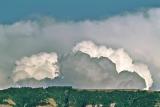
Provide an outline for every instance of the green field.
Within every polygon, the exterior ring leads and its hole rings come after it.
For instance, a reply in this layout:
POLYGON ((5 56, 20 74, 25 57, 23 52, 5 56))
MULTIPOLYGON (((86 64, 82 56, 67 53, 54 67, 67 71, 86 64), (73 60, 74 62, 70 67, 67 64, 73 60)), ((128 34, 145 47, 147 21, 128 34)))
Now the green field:
POLYGON ((90 104, 93 107, 160 107, 160 92, 154 91, 131 90, 84 90, 74 89, 71 87, 50 87, 45 89, 43 88, 10 88, 5 90, 1 90, 0 93, 0 107, 50 107, 56 107, 54 106, 61 107, 91 107, 90 104), (57 103, 55 104, 51 104, 52 101, 52 103, 57 103))

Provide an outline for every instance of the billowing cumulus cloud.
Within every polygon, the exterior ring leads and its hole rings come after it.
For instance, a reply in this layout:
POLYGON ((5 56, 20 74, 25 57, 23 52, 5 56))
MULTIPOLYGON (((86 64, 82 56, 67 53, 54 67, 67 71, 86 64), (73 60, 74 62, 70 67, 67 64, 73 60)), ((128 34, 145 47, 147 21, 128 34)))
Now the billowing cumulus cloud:
POLYGON ((146 86, 147 91, 152 85, 153 80, 152 80, 150 72, 147 66, 148 65, 142 64, 133 63, 133 61, 129 55, 122 49, 119 49, 115 50, 111 48, 107 48, 104 46, 96 46, 93 42, 89 41, 84 41, 78 44, 73 48, 73 52, 75 53, 79 51, 84 52, 82 53, 88 54, 92 59, 92 57, 94 58, 98 58, 103 57, 107 58, 113 62, 115 64, 117 72, 119 73, 123 71, 135 72, 141 77, 145 80, 146 86))
MULTIPOLYGON (((160 9, 157 8, 130 14, 120 15, 101 20, 85 20, 76 22, 70 21, 65 22, 63 21, 57 21, 52 18, 43 19, 37 20, 27 20, 15 22, 11 24, 0 24, 0 74, 1 78, 0 87, 7 86, 13 85, 15 80, 16 81, 27 78, 26 82, 27 81, 36 80, 39 82, 42 82, 38 80, 48 76, 48 69, 41 67, 37 64, 35 69, 33 65, 27 69, 28 65, 25 65, 25 61, 29 61, 30 63, 30 58, 38 53, 43 52, 50 54, 52 52, 56 52, 59 57, 58 65, 60 65, 59 68, 62 74, 58 78, 45 82, 45 83, 50 85, 54 84, 63 85, 70 84, 77 87, 110 88, 138 88, 142 89, 146 87, 144 85, 145 81, 152 90, 160 90, 160 80, 159 82, 160 74, 160 50, 159 46, 160 40, 160 9), (105 46, 112 47, 113 49, 109 49, 109 52, 116 51, 112 61, 108 62, 102 58, 90 58, 82 54, 77 53, 75 56, 72 52, 72 48, 78 43, 85 40, 90 40, 97 44, 102 44, 105 46), (146 79, 145 80, 149 80, 148 83, 141 78, 144 77, 143 73, 139 72, 139 76, 134 72, 122 72, 118 74, 116 71, 121 71, 127 68, 128 64, 130 64, 129 66, 134 66, 128 71, 142 71, 143 68, 145 72, 149 69, 152 76, 153 83, 151 87, 151 80, 149 74, 145 74, 146 79), (122 66, 118 66, 114 67, 114 64, 119 57, 116 56, 121 53, 127 53, 129 57, 125 55, 122 57, 127 57, 125 61, 129 62, 126 66, 124 62, 122 66), (34 69, 35 74, 31 76, 30 69, 34 69), (24 66, 27 71, 28 72, 24 72, 24 66), (138 65, 139 62, 143 64, 138 65), (28 56, 26 60, 25 56, 28 56), (43 76, 39 75, 43 73, 43 76), (41 71, 46 71, 45 73, 41 71), (98 76, 100 78, 95 78, 98 76)), ((93 56, 96 55, 93 51, 93 56)), ((105 49, 103 46, 101 50, 105 49)), ((112 54, 107 52, 108 54, 112 54)), ((50 66, 43 64, 46 66, 50 66)))
POLYGON ((61 69, 63 78, 60 80, 56 82, 56 84, 71 85, 74 87, 79 88, 92 88, 97 89, 95 88, 112 89, 131 89, 129 88, 135 89, 140 88, 138 89, 143 89, 145 86, 145 82, 139 75, 134 72, 122 72, 118 74, 118 73, 116 70, 115 64, 114 64, 107 58, 90 58, 90 56, 81 52, 77 52, 76 54, 72 53, 69 55, 67 55, 61 64, 61 69))
POLYGON ((35 79, 36 80, 41 80, 47 78, 52 79, 56 78, 59 74, 59 68, 57 64, 56 64, 58 61, 58 57, 56 53, 38 53, 40 54, 33 55, 30 57, 25 57, 18 61, 16 61, 16 67, 14 71, 12 72, 14 73, 13 78, 14 82, 15 82, 26 79, 31 78, 35 79))

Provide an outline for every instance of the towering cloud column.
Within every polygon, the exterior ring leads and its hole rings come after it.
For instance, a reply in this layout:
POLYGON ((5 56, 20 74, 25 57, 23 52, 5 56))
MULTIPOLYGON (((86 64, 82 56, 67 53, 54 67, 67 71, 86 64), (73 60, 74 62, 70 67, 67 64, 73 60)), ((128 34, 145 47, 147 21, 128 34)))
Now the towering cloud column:
POLYGON ((90 41, 84 41, 78 44, 73 48, 73 52, 75 53, 79 51, 83 53, 87 54, 92 58, 98 58, 103 57, 107 58, 113 62, 115 64, 117 72, 119 73, 123 71, 134 72, 136 72, 139 76, 145 80, 146 88, 144 89, 148 90, 152 85, 153 81, 149 70, 147 66, 147 65, 139 63, 133 63, 133 61, 131 57, 122 49, 119 49, 115 50, 111 48, 107 48, 104 46, 98 46, 92 42, 90 41))
POLYGON ((59 77, 59 68, 57 64, 58 60, 58 58, 57 54, 53 52, 54 53, 41 53, 34 55, 33 55, 30 57, 25 57, 20 60, 16 62, 16 67, 13 72, 14 73, 13 78, 14 82, 21 81, 19 80, 24 80, 29 78, 33 78, 37 80, 41 80, 47 78, 53 79, 57 77, 58 75, 59 77))

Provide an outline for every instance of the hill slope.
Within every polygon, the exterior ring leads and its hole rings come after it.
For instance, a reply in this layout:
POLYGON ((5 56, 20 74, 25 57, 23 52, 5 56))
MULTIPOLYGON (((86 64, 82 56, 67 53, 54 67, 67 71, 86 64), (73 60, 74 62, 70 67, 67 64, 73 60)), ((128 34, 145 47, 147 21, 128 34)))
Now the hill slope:
POLYGON ((0 107, 160 107, 160 92, 149 91, 135 90, 84 90, 74 89, 71 87, 50 87, 45 89, 43 88, 10 88, 5 90, 1 90, 0 93, 0 107))

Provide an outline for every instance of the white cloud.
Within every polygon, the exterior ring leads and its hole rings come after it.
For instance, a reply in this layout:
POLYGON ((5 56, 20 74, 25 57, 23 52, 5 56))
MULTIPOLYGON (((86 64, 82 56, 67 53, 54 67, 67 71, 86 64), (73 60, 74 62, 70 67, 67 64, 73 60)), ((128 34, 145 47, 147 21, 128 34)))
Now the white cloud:
POLYGON ((33 78, 37 80, 41 80, 47 78, 53 79, 58 76, 59 76, 59 68, 57 64, 56 64, 58 61, 58 57, 56 53, 38 53, 40 54, 33 55, 30 57, 25 57, 21 59, 22 60, 16 62, 16 67, 14 71, 13 70, 14 75, 13 78, 14 82, 15 82, 26 79, 31 78, 33 78))
POLYGON ((133 60, 131 58, 123 49, 119 49, 115 50, 111 48, 107 48, 104 46, 98 46, 92 42, 90 41, 84 41, 79 43, 73 48, 73 52, 75 53, 79 51, 89 55, 92 59, 92 57, 95 58, 99 58, 103 57, 107 58, 113 62, 115 64, 117 72, 119 73, 123 71, 127 71, 126 70, 129 72, 135 72, 141 77, 145 80, 146 86, 147 91, 152 85, 153 79, 152 81, 152 77, 148 68, 147 65, 143 64, 141 64, 133 63, 133 60))
MULTIPOLYGON (((4 81, 12 81, 8 77, 12 76, 12 72, 14 68, 15 61, 26 56, 31 56, 37 53, 42 52, 50 53, 51 52, 56 52, 60 57, 60 63, 66 60, 63 56, 67 56, 70 52, 73 46, 77 43, 84 40, 89 40, 93 41, 98 44, 103 44, 106 46, 113 47, 114 50, 120 47, 124 48, 131 57, 137 62, 141 62, 147 64, 153 79, 154 83, 151 89, 160 90, 160 80, 159 82, 160 74, 160 60, 159 62, 160 54, 159 44, 160 42, 160 9, 158 8, 156 9, 151 9, 147 11, 130 14, 128 14, 121 16, 116 16, 108 18, 108 19, 92 21, 88 20, 84 21, 74 22, 70 21, 66 22, 57 22, 51 18, 47 20, 43 19, 39 21, 22 21, 16 22, 12 24, 1 24, 0 27, 0 69, 1 69, 0 73, 5 74, 4 81)), ((21 74, 18 75, 25 75, 27 79, 29 74, 21 74)), ((105 69, 97 68, 100 72, 105 69)), ((92 73, 88 73, 91 75, 88 77, 92 77, 92 73)), ((63 69, 63 65, 62 67, 59 69, 63 69)), ((98 73, 97 75, 103 75, 98 73)), ((70 77, 74 77, 71 74, 70 77)), ((91 63, 87 65, 92 65, 91 63)), ((97 67, 99 66, 95 64, 97 67)))

